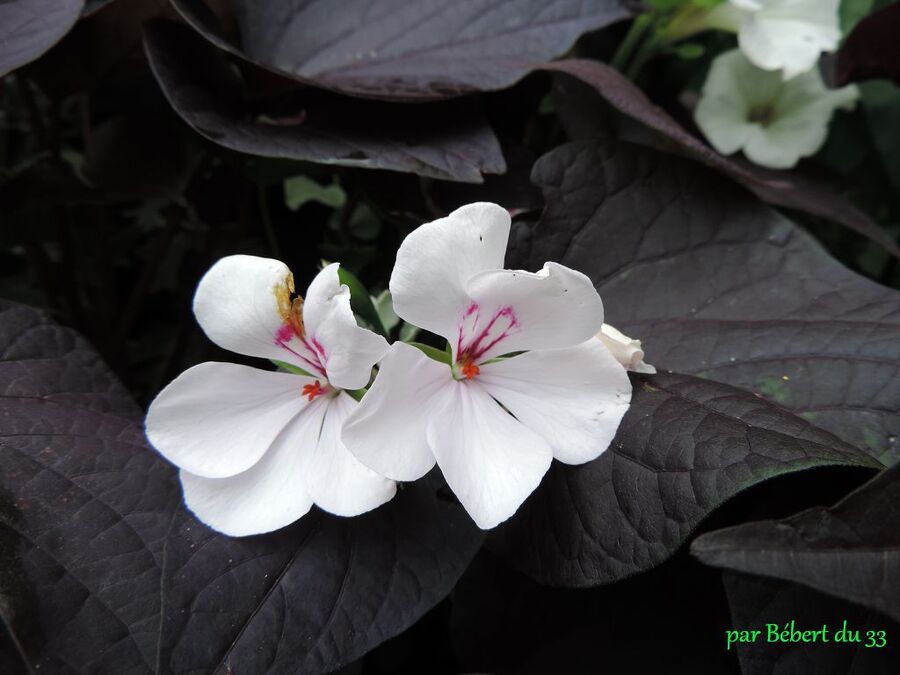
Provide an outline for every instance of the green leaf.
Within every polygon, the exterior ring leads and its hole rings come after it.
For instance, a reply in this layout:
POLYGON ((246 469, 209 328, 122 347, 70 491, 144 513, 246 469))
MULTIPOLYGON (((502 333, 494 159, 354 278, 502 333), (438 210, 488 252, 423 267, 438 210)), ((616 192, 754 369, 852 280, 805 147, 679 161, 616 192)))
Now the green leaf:
POLYGON ((286 362, 274 359, 269 359, 279 370, 299 375, 310 377, 316 377, 305 370, 294 365, 286 362))
POLYGON ((449 351, 444 351, 426 344, 415 342, 410 342, 409 344, 423 352, 425 355, 434 360, 445 364, 450 365, 452 356, 449 351))
POLYGON ((356 314, 369 324, 377 332, 385 337, 389 334, 383 323, 367 289, 356 276, 341 266, 338 271, 340 282, 347 285, 351 294, 351 307, 356 314))
POLYGON ((400 340, 406 342, 412 342, 418 335, 420 331, 420 328, 404 321, 401 326, 399 333, 400 340))
POLYGON ((346 201, 346 193, 336 182, 326 186, 321 185, 307 176, 300 175, 289 178, 284 181, 284 187, 285 205, 292 211, 297 211, 300 207, 309 202, 317 202, 335 209, 341 208, 346 201))
POLYGON ((385 288, 379 295, 372 298, 373 304, 382 324, 387 331, 390 331, 399 324, 400 319, 393 309, 392 298, 389 290, 385 288))

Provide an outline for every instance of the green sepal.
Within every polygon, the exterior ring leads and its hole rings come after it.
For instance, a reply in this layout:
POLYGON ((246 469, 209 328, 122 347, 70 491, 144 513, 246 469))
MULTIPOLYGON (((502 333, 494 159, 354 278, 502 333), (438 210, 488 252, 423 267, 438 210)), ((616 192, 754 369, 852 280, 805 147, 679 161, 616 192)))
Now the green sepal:
POLYGON ((425 355, 434 360, 445 364, 450 365, 452 357, 450 352, 439 349, 422 343, 414 342, 410 342, 409 344, 423 352, 425 355))
POLYGON ((340 282, 349 288, 351 296, 350 301, 352 310, 371 326, 374 330, 386 338, 390 335, 382 322, 366 287, 361 283, 357 277, 343 267, 339 267, 338 274, 340 282))
POLYGON ((279 368, 279 370, 285 371, 293 374, 316 378, 316 376, 295 365, 282 361, 274 359, 270 359, 271 362, 279 368))

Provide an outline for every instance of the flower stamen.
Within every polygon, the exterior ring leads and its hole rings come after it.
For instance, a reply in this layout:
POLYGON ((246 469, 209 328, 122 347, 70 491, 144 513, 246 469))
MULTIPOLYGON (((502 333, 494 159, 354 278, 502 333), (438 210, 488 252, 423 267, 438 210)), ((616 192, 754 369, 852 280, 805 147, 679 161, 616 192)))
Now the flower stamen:
POLYGON ((313 384, 305 384, 300 395, 308 397, 308 401, 313 401, 318 396, 324 393, 324 390, 318 378, 313 384))
POLYGON ((480 374, 480 367, 470 360, 467 360, 462 367, 461 371, 465 376, 467 380, 473 379, 476 375, 480 374))

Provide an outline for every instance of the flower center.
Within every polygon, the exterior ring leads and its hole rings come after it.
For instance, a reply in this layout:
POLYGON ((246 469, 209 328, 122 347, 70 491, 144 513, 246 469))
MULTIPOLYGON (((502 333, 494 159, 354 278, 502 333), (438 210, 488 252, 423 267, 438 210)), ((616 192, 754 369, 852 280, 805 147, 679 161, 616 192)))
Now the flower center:
POLYGON ((460 319, 456 349, 456 371, 470 380, 480 373, 479 363, 488 358, 488 352, 499 351, 495 348, 519 326, 513 307, 504 306, 489 314, 483 312, 477 303, 471 303, 460 319))
POLYGON ((302 390, 301 396, 307 396, 309 402, 313 401, 316 397, 325 393, 325 388, 323 388, 319 380, 315 380, 314 384, 305 384, 302 390))
POLYGON ((768 104, 763 104, 752 107, 747 114, 747 122, 756 123, 763 127, 769 126, 774 120, 775 114, 772 105, 768 104))

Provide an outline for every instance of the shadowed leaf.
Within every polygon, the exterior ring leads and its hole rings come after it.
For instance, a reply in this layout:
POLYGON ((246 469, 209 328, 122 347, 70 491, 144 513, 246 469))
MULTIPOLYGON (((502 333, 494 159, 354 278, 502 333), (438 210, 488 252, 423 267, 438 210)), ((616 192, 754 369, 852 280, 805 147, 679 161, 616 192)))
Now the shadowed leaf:
POLYGON ((313 0, 278 4, 261 0, 231 0, 229 4, 241 37, 240 46, 228 37, 215 13, 201 0, 174 0, 174 5, 194 27, 216 45, 248 59, 258 65, 308 84, 349 94, 394 99, 432 99, 452 97, 471 92, 506 88, 528 74, 536 65, 565 53, 580 35, 630 16, 623 0, 598 0, 588 3, 577 0, 488 0, 480 2, 448 3, 441 0, 421 0, 412 4, 403 0, 347 0, 337 13, 330 3, 313 0))
POLYGON ((696 160, 724 174, 747 188, 768 203, 805 212, 843 225, 872 240, 894 256, 900 258, 900 248, 891 236, 862 211, 836 194, 833 190, 792 173, 767 170, 742 161, 725 157, 688 132, 663 110, 651 102, 643 92, 614 68, 600 62, 581 59, 570 59, 547 64, 544 69, 573 76, 591 87, 616 110, 638 121, 654 132, 660 149, 696 160))
POLYGON ((583 271, 595 282, 606 307, 607 320, 627 334, 644 340, 647 361, 660 368, 725 382, 762 395, 875 456, 887 466, 900 456, 900 293, 864 279, 833 260, 810 236, 733 184, 698 165, 633 145, 584 142, 559 147, 536 162, 532 179, 544 189, 547 208, 532 234, 529 260, 516 263, 534 268, 551 259, 583 271))
POLYGON ((885 471, 831 508, 813 508, 781 521, 753 522, 705 534, 692 543, 691 553, 708 565, 796 582, 879 611, 900 621, 900 527, 900 464, 885 471))
POLYGON ((167 98, 179 115, 201 135, 226 147, 246 153, 336 165, 403 171, 440 179, 481 182, 481 173, 501 173, 506 169, 498 141, 472 101, 413 106, 353 100, 318 90, 295 88, 270 104, 248 101, 240 76, 221 52, 185 26, 158 20, 147 26, 145 38, 150 64, 167 98))
POLYGON ((732 387, 684 375, 662 374, 634 379, 633 401, 610 448, 596 460, 580 466, 553 465, 541 485, 509 523, 497 529, 492 545, 503 551, 509 562, 542 582, 567 586, 587 586, 612 582, 658 565, 672 554, 707 515, 732 496, 769 478, 818 466, 840 465, 874 466, 875 462, 853 447, 756 396, 732 387))
POLYGON ((0 619, 20 644, 34 673, 248 673, 281 672, 326 673, 351 661, 409 626, 448 593, 480 544, 481 536, 462 509, 435 496, 439 485, 430 479, 404 488, 391 503, 356 519, 342 519, 315 512, 290 527, 268 535, 235 539, 216 534, 197 522, 183 507, 175 470, 147 445, 141 428, 142 414, 83 339, 23 305, 0 304, 0 619))

